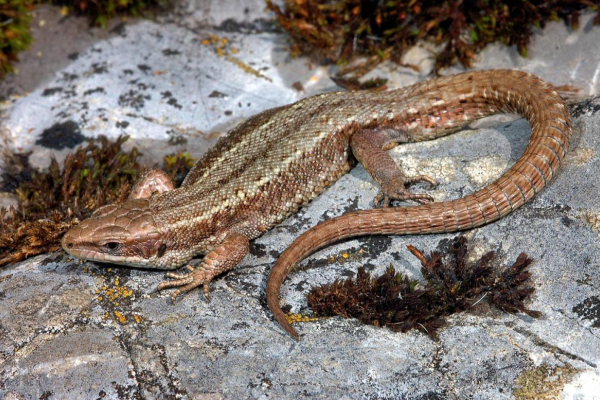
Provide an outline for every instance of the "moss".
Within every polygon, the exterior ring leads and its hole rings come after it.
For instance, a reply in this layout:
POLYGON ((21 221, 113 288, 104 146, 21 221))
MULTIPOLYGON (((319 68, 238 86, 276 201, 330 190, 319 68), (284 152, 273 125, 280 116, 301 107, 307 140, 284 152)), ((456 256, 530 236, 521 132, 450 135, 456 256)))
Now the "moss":
POLYGON ((425 282, 424 286, 395 271, 392 265, 381 276, 373 277, 361 267, 355 279, 338 280, 333 283, 313 288, 307 296, 308 305, 317 315, 324 316, 340 315, 349 318, 357 318, 363 323, 378 326, 385 326, 395 331, 404 332, 415 328, 424 331, 433 337, 437 336, 438 330, 446 324, 446 317, 452 314, 468 310, 486 303, 503 311, 511 313, 523 312, 533 317, 539 317, 541 313, 527 309, 524 304, 534 291, 530 283, 530 273, 525 271, 532 261, 523 252, 510 267, 499 270, 494 266, 495 252, 489 252, 474 262, 469 262, 467 255, 467 239, 459 236, 444 253, 434 252, 427 256, 412 246, 408 246, 410 251, 423 263, 421 271, 425 282))
POLYGON ((140 168, 137 161, 139 154, 135 148, 129 152, 122 152, 121 145, 127 138, 120 138, 112 144, 105 138, 100 138, 100 144, 93 142, 81 147, 66 157, 62 169, 53 157, 47 171, 35 171, 29 165, 27 156, 21 155, 5 161, 5 165, 11 167, 2 175, 5 188, 13 187, 18 199, 18 207, 7 212, 5 208, 0 211, 0 266, 42 253, 54 251, 60 248, 60 238, 70 227, 91 214, 95 208, 108 203, 125 200, 140 168))
POLYGON ((163 9, 167 8, 171 5, 168 0, 50 0, 50 4, 65 6, 79 15, 87 16, 90 20, 91 24, 96 26, 105 27, 108 21, 117 16, 127 16, 136 17, 144 15, 156 9, 163 9))
POLYGON ((570 383, 572 379, 580 370, 576 369, 569 365, 558 367, 551 367, 547 364, 543 364, 538 367, 526 371, 517 377, 513 394, 517 400, 545 400, 562 399, 562 392, 566 384, 570 383))
MULTIPOLYGON (((358 78, 384 60, 391 60, 402 65, 401 58, 407 50, 421 40, 430 41, 441 49, 436 55, 435 71, 459 61, 463 66, 471 66, 476 54, 492 42, 501 42, 507 45, 515 45, 522 56, 527 56, 527 48, 534 28, 543 26, 547 21, 562 19, 573 28, 577 28, 581 10, 587 7, 598 11, 598 5, 586 0, 567 0, 547 2, 542 0, 515 1, 450 0, 441 2, 437 1, 391 0, 386 1, 348 0, 285 0, 283 9, 276 5, 270 0, 266 0, 268 8, 274 12, 279 23, 293 38, 292 54, 309 54, 324 62, 333 62, 343 67, 341 74, 352 72, 358 78), (367 59, 353 68, 345 66, 357 56, 367 59)), ((600 23, 600 10, 593 23, 600 23)))
POLYGON ((13 71, 12 63, 17 61, 17 54, 30 46, 33 41, 30 30, 31 16, 30 11, 32 11, 34 2, 33 0, 0 0, 0 80, 7 73, 13 71))
POLYGON ((176 186, 179 186, 183 181, 192 167, 195 165, 196 159, 188 153, 180 152, 175 154, 167 155, 164 157, 162 169, 172 178, 176 186))
MULTIPOLYGON (((66 157, 62 167, 53 158, 47 171, 32 170, 28 162, 28 154, 12 155, 4 164, 10 167, 2 175, 3 184, 0 190, 14 192, 18 200, 17 209, 0 209, 0 266, 19 261, 31 256, 60 249, 60 239, 69 228, 90 216, 93 211, 100 206, 125 200, 137 177, 143 169, 138 162, 140 154, 135 147, 128 152, 122 151, 122 145, 128 137, 122 137, 112 142, 102 136, 98 141, 80 147, 66 157)), ((164 169, 176 182, 181 181, 195 160, 185 152, 165 157, 164 169)))
MULTIPOLYGON (((0 79, 14 70, 13 63, 18 60, 17 53, 27 49, 33 42, 30 26, 32 19, 31 12, 39 0, 0 0, 0 79)), ((50 4, 60 5, 80 15, 84 15, 89 18, 92 25, 105 27, 109 19, 119 16, 130 16, 135 17, 147 14, 156 9, 167 9, 170 5, 169 0, 48 0, 50 4)))

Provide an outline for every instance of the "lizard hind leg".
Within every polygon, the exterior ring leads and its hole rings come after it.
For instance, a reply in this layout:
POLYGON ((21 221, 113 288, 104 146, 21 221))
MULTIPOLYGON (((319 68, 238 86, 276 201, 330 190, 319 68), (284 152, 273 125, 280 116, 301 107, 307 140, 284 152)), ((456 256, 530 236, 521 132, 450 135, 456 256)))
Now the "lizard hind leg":
POLYGON ((426 182, 434 186, 438 183, 432 178, 424 175, 419 175, 412 177, 407 177, 397 163, 386 151, 398 144, 410 141, 409 133, 400 130, 386 129, 364 129, 354 134, 351 138, 351 146, 353 153, 358 160, 380 186, 380 193, 373 199, 376 207, 388 207, 393 200, 402 201, 412 200, 422 204, 430 203, 434 201, 430 195, 410 192, 407 187, 415 183, 426 182))
POLYGON ((202 262, 198 267, 194 268, 188 265, 186 268, 189 272, 184 274, 170 273, 165 274, 166 278, 176 279, 159 283, 158 292, 168 288, 177 288, 170 297, 173 303, 179 295, 186 293, 199 286, 203 286, 204 294, 208 301, 210 300, 209 291, 211 281, 218 275, 232 269, 245 257, 249 250, 249 239, 245 235, 238 233, 232 233, 226 237, 222 243, 207 254, 205 256, 202 262))

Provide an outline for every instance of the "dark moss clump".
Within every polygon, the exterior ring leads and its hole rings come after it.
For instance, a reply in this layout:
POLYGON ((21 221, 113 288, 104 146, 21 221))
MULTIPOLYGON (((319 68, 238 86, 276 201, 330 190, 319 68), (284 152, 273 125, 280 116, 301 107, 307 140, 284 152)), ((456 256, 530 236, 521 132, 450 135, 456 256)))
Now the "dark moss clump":
POLYGON ((31 45, 32 39, 30 30, 31 16, 30 12, 32 11, 34 2, 33 0, 0 0, 0 80, 7 73, 13 70, 12 63, 16 61, 18 52, 25 50, 31 45))
POLYGON ((189 153, 184 153, 180 152, 175 154, 165 156, 163 161, 163 165, 162 169, 172 178, 176 186, 180 186, 183 181, 192 167, 195 165, 196 159, 192 157, 189 153))
POLYGON ((110 143, 106 138, 100 138, 100 144, 93 142, 79 148, 73 153, 67 156, 61 169, 57 161, 53 158, 47 171, 42 172, 31 169, 27 157, 16 157, 4 163, 12 167, 3 176, 5 188, 13 187, 18 199, 18 208, 7 212, 5 208, 0 211, 0 266, 25 259, 30 256, 59 249, 61 237, 70 227, 91 214, 95 208, 108 203, 125 199, 140 169, 138 162, 139 153, 135 148, 129 152, 122 152, 121 145, 128 138, 124 137, 110 143), (13 175, 16 168, 18 173, 13 175))
MULTIPOLYGON (((358 55, 367 58, 358 70, 353 68, 356 75, 362 75, 382 61, 388 59, 400 63, 405 51, 421 40, 429 40, 442 48, 436 57, 436 71, 457 61, 466 66, 470 66, 476 54, 490 43, 499 41, 508 45, 516 45, 521 54, 525 56, 533 29, 544 25, 548 21, 561 19, 577 29, 580 12, 587 7, 598 11, 598 3, 585 0, 562 0, 549 2, 542 0, 514 1, 450 0, 441 2, 437 1, 392 0, 386 1, 350 0, 285 0, 283 10, 270 0, 266 0, 268 8, 275 12, 279 24, 290 33, 294 41, 293 54, 303 53, 312 55, 322 61, 330 61, 343 65, 358 55)), ((600 11, 593 23, 600 23, 600 11)))
MULTIPOLYGON (((112 142, 102 136, 98 142, 92 142, 77 149, 67 156, 62 167, 53 158, 47 171, 35 171, 29 165, 27 155, 14 155, 4 163, 10 168, 2 175, 3 184, 1 190, 16 193, 18 201, 18 207, 9 211, 0 208, 0 266, 19 261, 31 256, 60 249, 60 239, 69 228, 90 216, 95 209, 103 205, 125 200, 137 177, 143 169, 138 162, 140 154, 135 147, 127 152, 121 148, 127 137, 122 137, 112 142)), ((195 160, 187 154, 182 153, 165 157, 164 169, 171 177, 182 176, 195 160)))
POLYGON ((168 8, 170 4, 169 0, 75 0, 50 0, 50 3, 70 7, 76 14, 87 16, 90 20, 91 24, 96 26, 105 27, 109 19, 119 16, 128 16, 137 17, 156 9, 164 9, 168 8))
POLYGON ((445 317, 455 313, 465 311, 486 303, 505 312, 514 313, 523 312, 533 317, 540 317, 541 313, 527 309, 524 304, 534 291, 530 281, 531 274, 526 270, 532 261, 526 254, 521 253, 512 265, 499 271, 494 267, 495 252, 489 252, 473 263, 467 261, 467 239, 459 236, 452 244, 446 253, 434 252, 427 256, 412 246, 407 247, 422 263, 421 271, 425 282, 424 287, 420 287, 419 282, 397 273, 391 265, 383 275, 374 278, 361 267, 355 279, 339 280, 331 284, 313 288, 307 296, 309 306, 317 314, 323 316, 340 315, 349 318, 357 318, 363 323, 378 326, 385 326, 395 331, 403 332, 416 328, 436 337, 439 328, 445 325, 445 317))

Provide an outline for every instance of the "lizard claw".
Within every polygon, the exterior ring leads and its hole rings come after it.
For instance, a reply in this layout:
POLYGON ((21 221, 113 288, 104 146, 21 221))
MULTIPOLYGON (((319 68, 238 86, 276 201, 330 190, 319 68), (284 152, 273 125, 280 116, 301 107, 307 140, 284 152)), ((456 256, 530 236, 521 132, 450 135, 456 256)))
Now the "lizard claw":
POLYGON ((391 200, 401 201, 405 201, 410 200, 415 201, 421 204, 428 204, 434 202, 434 200, 432 196, 425 194, 417 194, 406 191, 400 194, 388 195, 381 193, 375 197, 374 202, 377 207, 385 208, 390 206, 391 200))
POLYGON ((164 275, 167 278, 176 280, 170 281, 164 281, 159 284, 157 289, 159 292, 165 289, 178 287, 178 288, 171 296, 171 300, 175 302, 178 296, 186 293, 199 286, 203 285, 204 294, 208 301, 210 301, 209 291, 210 287, 210 283, 216 274, 212 274, 205 269, 200 267, 196 268, 189 265, 185 267, 191 272, 183 274, 174 273, 170 272, 164 275))
POLYGON ((429 183, 431 187, 435 187, 439 184, 438 183, 435 179, 426 175, 416 175, 416 176, 408 178, 405 179, 405 185, 410 185, 421 182, 425 182, 429 183))
POLYGON ((422 182, 426 182, 435 187, 437 183, 433 178, 423 175, 419 175, 411 178, 404 178, 403 176, 399 176, 385 183, 379 193, 374 199, 375 206, 384 208, 390 206, 391 201, 406 201, 410 200, 415 201, 421 204, 426 204, 434 202, 433 197, 427 194, 411 193, 406 187, 415 183, 422 182))
POLYGON ((189 265, 185 266, 189 273, 180 274, 171 272, 166 274, 166 278, 176 279, 172 281, 165 281, 159 284, 158 291, 168 288, 178 288, 171 296, 173 303, 179 295, 188 292, 196 287, 203 286, 203 291, 207 300, 210 301, 210 283, 216 276, 235 267, 243 258, 248 252, 248 237, 238 233, 233 233, 227 236, 223 243, 206 254, 201 264, 195 268, 189 265))
POLYGON ((203 289, 205 297, 208 303, 209 302, 211 301, 209 290, 210 288, 209 282, 205 282, 203 285, 203 289))

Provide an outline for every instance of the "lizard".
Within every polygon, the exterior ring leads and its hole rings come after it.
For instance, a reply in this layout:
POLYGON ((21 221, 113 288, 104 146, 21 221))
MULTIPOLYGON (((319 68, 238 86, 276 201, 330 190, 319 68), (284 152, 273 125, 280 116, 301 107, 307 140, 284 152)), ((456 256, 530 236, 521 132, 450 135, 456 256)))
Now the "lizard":
POLYGON ((550 85, 529 73, 511 70, 487 70, 442 77, 387 91, 329 92, 306 98, 292 104, 263 111, 235 127, 201 158, 190 171, 180 187, 176 188, 164 172, 154 168, 141 175, 126 202, 104 206, 63 235, 62 248, 75 257, 94 261, 165 270, 187 266, 184 273, 167 272, 158 290, 175 288, 171 300, 201 285, 209 301, 209 285, 216 276, 234 268, 249 253, 249 241, 260 236, 314 198, 354 166, 357 159, 381 188, 374 201, 377 208, 352 212, 322 223, 301 235, 279 258, 268 277, 266 293, 268 305, 276 320, 297 340, 298 335, 288 322, 279 304, 279 288, 293 266, 309 254, 336 241, 360 235, 385 234, 419 234, 449 232, 474 228, 501 218, 526 202, 542 189, 557 172, 570 144, 571 132, 570 115, 562 99, 550 85), (456 132, 474 120, 501 112, 515 113, 527 118, 532 132, 528 146, 517 162, 492 184, 460 199, 436 203, 428 194, 410 192, 410 185, 419 182, 436 183, 434 179, 421 175, 408 177, 387 151, 399 144, 434 139, 456 132), (409 200, 421 203, 413 206, 390 207, 391 202, 409 200), (192 258, 201 254, 205 256, 196 268, 187 264, 192 258))

